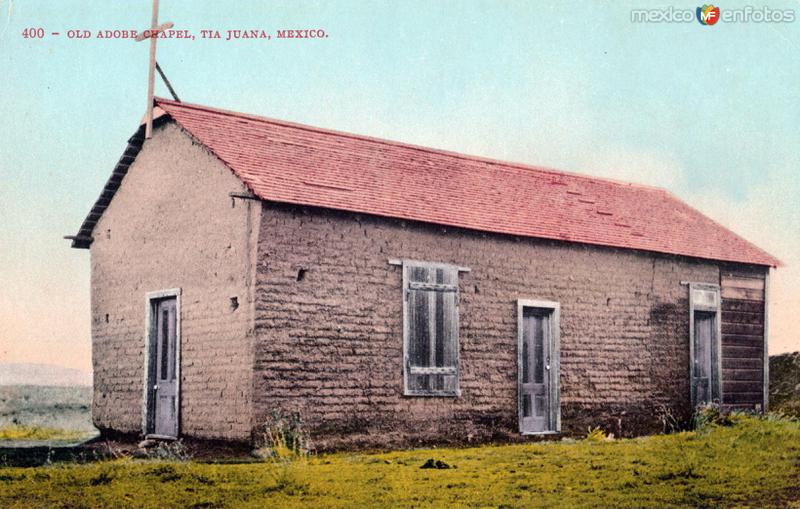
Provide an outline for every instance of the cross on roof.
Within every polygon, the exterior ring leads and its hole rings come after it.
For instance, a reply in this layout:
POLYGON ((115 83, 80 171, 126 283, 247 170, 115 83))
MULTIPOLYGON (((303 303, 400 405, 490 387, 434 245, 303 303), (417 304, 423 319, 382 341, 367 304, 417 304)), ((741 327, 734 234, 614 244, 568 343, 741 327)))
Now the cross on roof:
MULTIPOLYGON (((171 28, 175 25, 171 21, 158 26, 158 6, 159 0, 153 0, 151 28, 144 31, 135 38, 138 43, 150 37, 150 52, 147 105, 146 114, 146 120, 145 139, 151 138, 154 102, 154 88, 155 70, 158 65, 156 62, 156 53, 157 35, 162 32, 171 28)), ((162 71, 159 67, 159 72, 166 81, 162 71)), ((173 94, 171 86, 167 83, 170 90, 173 94)))

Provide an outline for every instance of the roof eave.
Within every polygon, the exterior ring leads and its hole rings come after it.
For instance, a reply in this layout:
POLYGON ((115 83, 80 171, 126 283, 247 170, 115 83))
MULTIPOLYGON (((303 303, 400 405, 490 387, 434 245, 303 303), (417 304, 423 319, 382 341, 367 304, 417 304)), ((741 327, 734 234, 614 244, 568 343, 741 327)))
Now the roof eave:
MULTIPOLYGON (((93 231, 97 223, 115 195, 130 167, 133 163, 141 150, 144 143, 144 125, 140 125, 136 132, 129 138, 128 145, 114 168, 101 193, 97 199, 75 235, 64 237, 71 240, 71 248, 80 249, 89 249, 93 241, 93 231)), ((165 114, 154 120, 154 127, 164 124, 172 118, 165 114)))

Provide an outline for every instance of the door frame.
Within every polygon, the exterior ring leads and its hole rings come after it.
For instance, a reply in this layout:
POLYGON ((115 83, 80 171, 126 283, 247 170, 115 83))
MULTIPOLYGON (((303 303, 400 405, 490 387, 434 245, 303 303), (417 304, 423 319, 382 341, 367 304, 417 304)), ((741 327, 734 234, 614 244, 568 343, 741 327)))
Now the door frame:
POLYGON ((543 435, 560 433, 561 429, 560 394, 560 303, 553 301, 522 299, 517 299, 517 392, 518 420, 519 432, 523 435, 543 435), (522 429, 523 416, 522 393, 522 361, 524 313, 525 309, 537 309, 547 311, 551 313, 550 349, 551 361, 549 373, 549 413, 548 420, 550 429, 539 432, 526 431, 522 429))
POLYGON ((175 413, 177 421, 178 433, 180 436, 181 378, 181 297, 182 291, 180 287, 171 289, 148 292, 145 296, 145 315, 144 354, 142 420, 142 434, 147 437, 166 438, 176 438, 178 437, 162 437, 149 432, 148 426, 150 422, 152 405, 152 392, 149 387, 151 375, 150 370, 150 361, 151 350, 157 332, 155 328, 156 321, 155 310, 158 301, 167 298, 175 298, 176 302, 175 345, 175 366, 176 386, 175 413))
POLYGON ((696 382, 694 373, 695 353, 695 312, 700 311, 714 314, 714 331, 715 335, 712 353, 716 351, 716 362, 712 363, 711 384, 712 403, 714 400, 714 393, 718 394, 717 403, 721 404, 723 400, 722 379, 721 310, 721 296, 720 285, 709 283, 699 283, 691 282, 688 284, 689 290, 689 374, 690 401, 693 409, 697 406, 696 395, 696 382), (696 292, 710 292, 714 295, 713 302, 703 302, 695 297, 696 292))

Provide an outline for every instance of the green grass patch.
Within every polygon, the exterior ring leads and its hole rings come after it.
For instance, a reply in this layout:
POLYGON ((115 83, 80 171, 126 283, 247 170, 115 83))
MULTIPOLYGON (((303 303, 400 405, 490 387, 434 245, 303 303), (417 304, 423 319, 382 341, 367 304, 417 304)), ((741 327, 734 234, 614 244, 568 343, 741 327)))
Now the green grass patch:
POLYGON ((76 441, 85 437, 87 433, 83 431, 58 429, 54 428, 35 426, 19 426, 13 425, 0 428, 0 440, 13 441, 76 441))
POLYGON ((624 440, 581 440, 574 443, 556 442, 454 449, 424 449, 373 454, 342 453, 298 458, 293 461, 265 461, 261 463, 224 464, 166 461, 115 460, 80 465, 63 464, 34 468, 0 468, 0 507, 288 507, 488 507, 499 508, 558 507, 782 507, 797 503, 800 468, 800 423, 784 419, 736 416, 729 426, 708 425, 704 430, 624 440))

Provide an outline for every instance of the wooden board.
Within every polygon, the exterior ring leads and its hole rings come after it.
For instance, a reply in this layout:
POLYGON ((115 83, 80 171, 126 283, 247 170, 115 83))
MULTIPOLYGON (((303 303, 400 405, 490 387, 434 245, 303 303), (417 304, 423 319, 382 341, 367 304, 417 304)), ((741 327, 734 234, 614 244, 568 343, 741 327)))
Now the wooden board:
POLYGON ((722 358, 722 370, 751 370, 758 371, 762 370, 763 365, 761 359, 735 358, 722 358))
POLYGON ((759 336, 763 338, 763 325, 756 325, 736 323, 725 323, 723 320, 722 329, 723 340, 726 335, 740 335, 759 336))
POLYGON ((722 353, 722 358, 724 359, 728 358, 751 359, 760 359, 763 353, 763 348, 758 347, 738 346, 730 346, 723 342, 722 353))
POLYGON ((749 380, 754 381, 760 381, 763 376, 763 369, 723 369, 723 381, 745 381, 749 380))
POLYGON ((759 391, 760 392, 746 393, 727 393, 723 396, 726 404, 744 404, 744 403, 756 405, 757 404, 762 404, 763 392, 759 391))
POLYGON ((762 288, 761 290, 726 286, 721 287, 721 295, 722 299, 746 300, 755 301, 764 301, 764 292, 762 288))
POLYGON ((729 335, 724 338, 724 345, 734 347, 747 347, 763 349, 763 338, 759 336, 735 335, 729 335))
POLYGON ((764 273, 751 273, 734 270, 722 271, 720 278, 722 350, 722 365, 723 405, 754 409, 763 403, 765 303, 765 292, 766 282, 764 273))
POLYGON ((764 279, 760 278, 744 277, 736 277, 723 275, 721 279, 721 286, 726 287, 731 287, 747 289, 764 290, 765 284, 764 279))
POLYGON ((721 270, 721 278, 732 278, 755 279, 759 279, 763 281, 765 278, 765 273, 760 271, 758 272, 751 272, 747 271, 737 270, 727 269, 729 270, 721 270))
POLYGON ((751 380, 747 381, 738 380, 734 381, 727 381, 723 382, 723 394, 741 394, 760 393, 762 390, 762 385, 760 380, 751 380))
POLYGON ((727 311, 723 311, 721 314, 722 323, 741 323, 757 325, 763 325, 764 321, 764 316, 763 312, 727 311))
POLYGON ((730 299, 723 299, 721 303, 721 308, 723 313, 732 311, 737 312, 741 312, 758 313, 763 314, 764 308, 763 302, 757 301, 734 300, 730 299))

